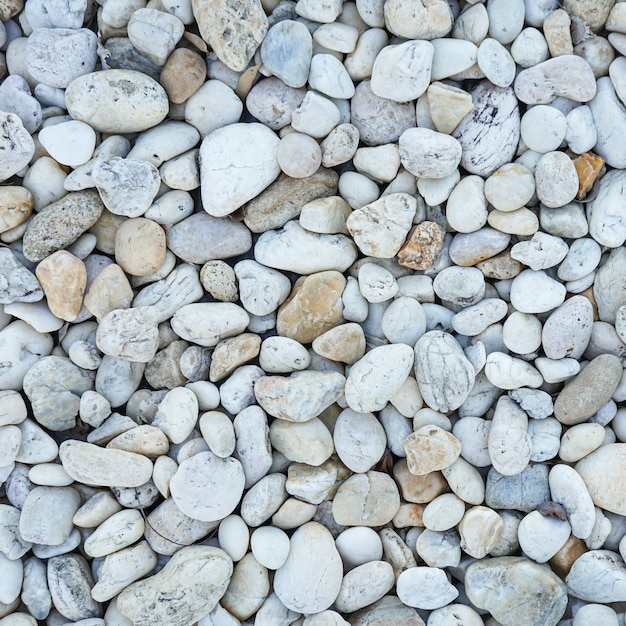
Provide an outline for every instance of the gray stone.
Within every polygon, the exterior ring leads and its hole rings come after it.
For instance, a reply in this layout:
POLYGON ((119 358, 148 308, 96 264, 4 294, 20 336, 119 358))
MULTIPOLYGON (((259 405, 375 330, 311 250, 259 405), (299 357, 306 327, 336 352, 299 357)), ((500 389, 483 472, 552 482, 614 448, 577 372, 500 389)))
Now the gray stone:
POLYGON ((550 491, 548 481, 549 467, 542 464, 534 464, 527 467, 520 473, 512 476, 504 476, 494 469, 490 470, 487 476, 485 499, 486 505, 494 509, 513 509, 525 512, 531 511, 544 501, 550 500, 550 491))

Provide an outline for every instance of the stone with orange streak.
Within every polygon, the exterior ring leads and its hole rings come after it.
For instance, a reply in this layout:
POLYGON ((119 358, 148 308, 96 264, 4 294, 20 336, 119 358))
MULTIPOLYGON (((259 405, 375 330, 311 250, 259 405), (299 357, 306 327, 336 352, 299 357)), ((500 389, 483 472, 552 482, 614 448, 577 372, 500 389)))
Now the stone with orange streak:
POLYGON ((411 230, 405 243, 398 253, 398 261, 402 266, 417 270, 425 270, 430 268, 434 263, 443 246, 445 232, 437 223, 429 221, 424 221, 411 230))
POLYGON ((573 161, 579 181, 579 190, 577 196, 578 201, 584 199, 592 188, 597 179, 601 177, 606 172, 605 160, 601 157, 592 153, 587 152, 574 157, 573 161))
POLYGON ((402 497, 407 502, 419 504, 425 504, 430 502, 436 497, 448 489, 448 484, 441 473, 442 472, 436 471, 424 475, 418 476, 413 474, 409 471, 406 459, 401 459, 393 466, 393 475, 400 489, 402 497))

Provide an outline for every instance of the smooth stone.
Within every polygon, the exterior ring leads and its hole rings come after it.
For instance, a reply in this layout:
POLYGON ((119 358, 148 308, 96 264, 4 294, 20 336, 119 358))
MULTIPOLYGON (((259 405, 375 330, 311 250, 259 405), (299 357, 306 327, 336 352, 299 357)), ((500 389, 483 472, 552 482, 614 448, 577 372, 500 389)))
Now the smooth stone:
POLYGON ((148 276, 159 270, 166 260, 166 238, 162 227, 151 220, 141 217, 124 220, 117 230, 115 237, 114 250, 116 262, 125 272, 134 276, 148 276))
POLYGON ((264 67, 271 75, 275 76, 289 87, 296 88, 303 87, 307 81, 312 55, 312 39, 309 31, 302 23, 287 19, 279 22, 270 28, 261 45, 260 52, 264 67), (289 63, 285 63, 285 59, 289 59, 289 63))
POLYGON ((138 487, 148 481, 152 473, 152 462, 144 456, 130 452, 99 447, 93 444, 74 440, 65 440, 59 448, 59 457, 67 474, 80 483, 96 486, 138 487))
POLYGON ((404 446, 408 468, 411 473, 417 475, 424 475, 449 467, 459 456, 461 452, 461 443, 455 436, 435 425, 427 425, 416 430, 405 439, 404 446))
POLYGON ((234 514, 226 517, 220 522, 218 530, 218 538, 219 546, 236 562, 242 559, 248 550, 250 538, 250 533, 245 521, 239 516, 234 514))
POLYGON ((562 280, 569 281, 574 281, 586 276, 597 268, 600 262, 601 256, 601 250, 599 245, 594 239, 583 237, 572 242, 565 258, 558 268, 557 273, 558 277, 562 280))
POLYGON ((570 381, 558 395, 554 405, 554 415, 563 424, 572 425, 584 422, 606 404, 616 389, 622 376, 622 366, 618 358, 610 354, 602 354, 592 359, 589 363, 575 378, 570 381))
POLYGON ((409 41, 404 43, 385 47, 377 55, 373 65, 371 77, 371 87, 374 94, 382 98, 386 98, 399 102, 407 102, 416 99, 426 91, 430 82, 434 49, 432 43, 425 41, 409 41))
POLYGON ((548 152, 540 158, 535 171, 536 192, 539 199, 547 208, 557 208, 566 205, 574 199, 578 192, 579 181, 575 166, 570 158, 564 153, 558 152, 548 152))
POLYGON ((190 98, 204 83, 207 70, 205 61, 198 53, 186 48, 177 48, 167 58, 160 75, 159 81, 166 91, 171 102, 175 104, 181 104, 190 98))
POLYGON ((507 49, 497 39, 489 38, 485 38, 480 43, 477 54, 477 63, 479 67, 485 75, 494 85, 504 88, 508 87, 512 84, 515 77, 515 61, 507 49))
POLYGON ((448 222, 458 233, 469 233, 476 232, 484 226, 488 218, 487 205, 484 193, 484 183, 481 177, 474 175, 463 177, 450 193, 447 204, 447 216, 448 222))
POLYGON ((91 30, 84 28, 73 29, 65 28, 37 28, 29 35, 25 50, 25 61, 29 74, 37 81, 56 88, 66 88, 73 80, 94 71, 97 58, 97 38, 91 30))
POLYGON ((596 145, 597 139, 597 132, 591 109, 586 105, 582 105, 572 110, 566 115, 567 129, 565 138, 571 150, 577 154, 581 154, 592 149, 596 145))
POLYGON ((555 458, 559 452, 562 427, 560 423, 554 418, 547 418, 549 419, 534 420, 529 423, 529 433, 531 440, 532 451, 531 452, 531 461, 538 462, 546 461, 555 458))
POLYGON ((575 597, 588 602, 608 603, 613 602, 621 602, 625 594, 626 574, 624 570, 624 562, 620 555, 610 550, 592 550, 581 555, 574 562, 565 580, 570 594, 575 597))
POLYGON ((449 175, 459 164, 462 158, 462 145, 453 137, 424 128, 407 129, 402 133, 399 139, 400 158, 403 166, 415 176, 429 178, 443 178, 449 175), (433 159, 433 154, 437 154, 437 159, 433 159))
POLYGON ((528 240, 519 242, 511 248, 511 257, 529 267, 533 270, 537 271, 556 266, 564 259, 568 252, 568 246, 562 239, 542 232, 537 232, 528 240))
POLYGON ((548 483, 548 466, 541 464, 530 464, 521 473, 510 476, 504 476, 494 469, 490 469, 486 483, 485 504, 493 509, 513 509, 526 512, 530 512, 543 502, 550 499, 550 491, 548 483))
POLYGON ((552 500, 562 505, 567 514, 567 518, 571 526, 573 535, 582 539, 589 537, 593 529, 596 518, 594 504, 582 478, 571 466, 561 464, 551 467, 549 478, 549 482, 552 500))
POLYGON ((522 139, 527 147, 531 150, 544 154, 551 151, 557 150, 566 135, 567 125, 565 115, 560 111, 554 107, 545 105, 536 105, 531 108, 522 116, 520 129, 522 139))
POLYGON ((200 453, 182 462, 170 483, 170 487, 173 499, 179 508, 190 517, 203 521, 216 521, 222 519, 231 513, 238 503, 243 492, 245 480, 243 469, 239 461, 231 457, 222 459, 207 451, 200 453), (205 497, 207 487, 216 495, 208 502, 205 497))
POLYGON ((33 617, 43 619, 49 614, 52 603, 50 595, 47 586, 46 565, 36 557, 31 557, 24 562, 24 579, 21 597, 22 601, 26 606, 33 617))
POLYGON ((511 399, 503 395, 498 401, 495 408, 488 440, 488 447, 489 455, 492 461, 493 468, 501 474, 509 476, 518 474, 528 466, 531 454, 531 441, 528 431, 528 415, 511 399))
POLYGON ((270 592, 268 570, 258 562, 252 553, 247 553, 235 566, 226 592, 220 601, 220 605, 230 614, 238 619, 246 619, 257 612, 270 592))
POLYGON ((346 221, 346 225, 359 249, 365 255, 380 258, 391 258, 398 253, 411 227, 417 206, 415 200, 407 194, 406 193, 391 194, 352 212, 346 221), (384 224, 384 229, 380 227, 384 224))
POLYGON ((355 95, 351 101, 351 123, 357 129, 361 141, 368 146, 379 145, 396 142, 404 131, 415 127, 415 107, 408 103, 399 103, 385 98, 381 98, 373 93, 370 80, 363 80, 356 88, 355 95))
POLYGON ((532 511, 521 520, 518 530, 518 538, 523 552, 530 558, 538 563, 545 563, 555 555, 565 544, 571 533, 571 527, 567 521, 544 515, 538 511, 532 511))
POLYGON ((287 301, 279 308, 276 323, 276 328, 279 335, 293 339, 303 344, 311 342, 316 338, 337 325, 342 321, 343 304, 340 296, 346 285, 345 278, 339 272, 331 270, 317 273, 298 279, 287 301))
POLYGON ((118 550, 132 545, 144 533, 144 521, 139 511, 132 509, 123 509, 104 520, 85 541, 85 553, 92 557, 99 557, 116 552, 118 550))
POLYGON ((291 289, 291 284, 288 278, 276 270, 270 269, 252 260, 245 260, 236 264, 234 269, 238 280, 240 298, 245 309, 255 315, 265 315, 276 310, 281 303, 287 298, 291 289))
POLYGON ((328 430, 321 420, 315 417, 307 421, 300 423, 281 420, 275 420, 270 427, 269 435, 273 448, 280 452, 291 461, 316 466, 320 465, 330 458, 333 452, 333 439, 328 430))
POLYGON ((343 575, 341 558, 337 550, 332 536, 328 530, 319 523, 309 522, 300 527, 291 537, 291 548, 285 564, 277 570, 274 576, 274 591, 283 604, 288 608, 299 613, 318 613, 327 609, 332 605, 340 592, 343 575), (312 575, 321 565, 327 575, 321 577, 312 575))
POLYGON ((268 22, 261 3, 254 0, 247 0, 243 4, 227 0, 222 0, 210 8, 194 0, 191 3, 194 16, 198 24, 198 28, 202 37, 211 47, 219 59, 230 69, 236 72, 240 72, 245 69, 268 31, 268 22), (246 21, 242 22, 242 15, 246 15, 246 21))
POLYGON ((22 463, 30 463, 35 464, 53 461, 56 457, 58 452, 58 446, 54 439, 49 435, 32 420, 28 418, 21 422, 18 426, 22 434, 20 448, 16 457, 16 461, 22 463))
POLYGON ((503 88, 494 86, 488 81, 481 81, 471 92, 474 109, 459 124, 452 134, 460 142, 462 150, 461 165, 470 173, 485 177, 489 176, 503 165, 512 161, 519 140, 520 124, 520 117, 517 100, 512 88, 503 88))
POLYGON ((353 51, 356 47, 359 35, 359 30, 354 26, 339 22, 324 24, 318 27, 313 34, 313 38, 315 42, 324 47, 338 52, 349 53, 353 51))
POLYGON ((425 610, 431 610, 440 608, 448 604, 458 597, 459 591, 448 581, 444 569, 429 567, 410 567, 402 572, 397 578, 396 589, 399 598, 405 605, 425 610))
POLYGON ((616 139, 626 127, 626 112, 622 103, 617 95, 610 78, 605 76, 597 80, 597 95, 589 102, 589 106, 597 132, 597 141, 594 147, 594 152, 603 158, 609 166, 621 169, 626 163, 626 154, 616 139))
POLYGON ((266 373, 271 374, 290 373, 294 371, 307 369, 311 361, 310 355, 304 346, 298 342, 287 337, 276 336, 267 338, 262 342, 259 357, 259 364, 266 373))
POLYGON ((564 461, 568 463, 574 463, 580 460, 598 448, 603 444, 605 435, 604 428, 601 424, 596 424, 592 423, 588 424, 583 423, 572 427, 567 430, 563 436, 559 451, 559 457, 564 461))
POLYGON ((351 471, 361 473, 371 470, 381 458, 385 452, 386 440, 384 429, 372 413, 357 412, 350 409, 344 409, 339 415, 335 423, 333 434, 334 448, 340 459, 351 471))
POLYGON ((230 413, 235 415, 255 402, 254 389, 254 385, 257 380, 265 374, 260 367, 251 365, 244 365, 236 370, 229 379, 223 382, 219 390, 219 398, 223 407, 230 413))
POLYGON ((322 166, 329 168, 347 162, 352 158, 358 149, 359 137, 359 130, 353 124, 345 123, 339 125, 332 129, 328 135, 323 139, 320 145, 322 152, 322 166))
POLYGON ((32 543, 23 538, 19 529, 21 514, 20 509, 3 503, 0 507, 0 552, 10 560, 19 559, 31 549, 32 543))
POLYGON ((538 271, 528 269, 523 271, 512 280, 510 296, 512 305, 519 311, 523 313, 543 313, 556 308, 562 304, 565 298, 566 291, 564 286, 553 279, 542 270, 538 271))
POLYGON ((589 604, 580 607, 576 613, 571 626, 583 626, 584 624, 596 622, 606 624, 606 626, 619 626, 618 617, 615 611, 609 606, 598 604, 589 604))
POLYGON ((205 413, 200 417, 199 424, 200 430, 211 451, 217 456, 221 458, 225 458, 229 456, 234 452, 236 443, 234 427, 232 422, 226 414, 219 411, 210 411, 205 413))
POLYGON ((348 99, 354 95, 355 90, 354 85, 350 77, 342 63, 334 56, 330 54, 315 54, 311 60, 308 81, 310 87, 323 94, 331 98, 348 99))
POLYGON ((404 383, 413 365, 413 356, 410 347, 403 344, 376 347, 353 365, 347 379, 345 388, 346 402, 351 409, 361 412, 368 412, 382 409, 387 402, 391 399, 404 383), (378 367, 379 363, 384 363, 384 367, 378 367))
POLYGON ((373 263, 366 262, 359 267, 358 274, 359 289, 364 298, 370 303, 376 304, 386 302, 390 300, 397 294, 398 288, 396 280, 392 273, 380 265, 373 263))
POLYGON ((144 288, 135 296, 133 303, 134 307, 145 306, 151 306, 160 323, 172 317, 178 311, 186 305, 197 302, 203 296, 203 289, 199 279, 197 269, 190 264, 181 264, 167 274, 167 276, 150 284, 144 288))
MULTIPOLYGON (((259 82, 251 89, 246 98, 246 105, 251 114, 258 120, 273 130, 278 130, 290 124, 293 111, 298 107, 305 95, 305 90, 290 87, 278 78, 270 77, 259 82)), ((308 64, 307 66, 305 80, 308 75, 308 64)), ((281 25, 288 20, 284 20, 281 25)))
POLYGON ((589 205, 590 216, 589 223, 589 232, 591 236, 598 244, 611 248, 616 248, 622 245, 626 239, 626 224, 622 219, 619 209, 622 199, 621 191, 623 183, 623 178, 618 170, 613 170, 600 179, 597 195, 589 205))
POLYGON ((452 13, 445 1, 437 1, 427 7, 420 2, 411 0, 407 3, 396 0, 392 0, 384 5, 384 18, 387 29, 397 36, 409 39, 433 39, 444 36, 451 30, 453 22, 452 13))
POLYGON ((101 320, 110 312, 118 309, 126 309, 131 305, 134 295, 133 290, 124 271, 119 265, 112 263, 101 270, 89 285, 89 269, 88 273, 88 284, 83 303, 90 313, 101 320))
POLYGON ((175 313, 171 323, 174 331, 182 338, 206 347, 216 346, 223 338, 236 335, 245 329, 249 322, 249 316, 240 306, 230 303, 195 303, 183 306, 175 313))
POLYGON ((519 73, 514 84, 516 94, 519 99, 527 104, 550 104, 557 96, 562 96, 578 102, 587 102, 593 99, 596 94, 596 84, 592 69, 583 58, 573 55, 564 55, 542 62, 519 73))
POLYGON ((238 287, 235 274, 233 268, 221 260, 216 260, 212 261, 207 261, 203 266, 200 272, 200 280, 205 290, 216 300, 224 302, 236 302, 238 299, 238 287))
POLYGON ((395 582, 395 578, 393 568, 388 562, 378 560, 368 562, 354 568, 344 576, 340 591, 333 605, 340 611, 350 613, 363 608, 372 604, 390 591, 395 582))
POLYGON ((542 336, 542 343, 546 356, 551 359, 559 359, 567 357, 575 359, 579 359, 583 354, 590 340, 593 321, 593 310, 591 302, 585 296, 575 296, 565 301, 562 305, 552 312, 543 325, 542 336))
POLYGON ((41 105, 37 99, 31 95, 31 90, 26 80, 17 74, 13 74, 5 79, 0 89, 0 105, 5 112, 14 114, 21 119, 24 126, 28 132, 33 133, 41 126, 42 120, 42 110, 41 105))
POLYGON ((86 560, 80 555, 72 553, 50 558, 47 564, 47 580, 54 607, 64 618, 75 622, 80 620, 100 616, 102 606, 91 597, 91 590, 94 584, 91 572, 86 560))
POLYGON ((37 213, 29 222, 23 238, 23 248, 24 256, 29 260, 35 262, 41 261, 52 253, 72 244, 86 231, 97 222, 104 208, 102 201, 96 191, 91 190, 68 193, 62 198, 48 205, 37 213))
POLYGON ((137 71, 110 69, 80 76, 71 82, 67 87, 65 95, 68 111, 74 119, 88 123, 94 130, 107 133, 120 133, 139 132, 154 126, 163 120, 169 110, 167 96, 164 89, 153 79, 137 71))
POLYGON ((332 100, 313 91, 307 91, 307 92, 300 104, 292 113, 291 125, 294 130, 318 139, 325 137, 332 129, 340 123, 341 119, 341 113, 338 107, 332 100))
POLYGON ((463 90, 446 84, 441 82, 434 82, 428 88, 426 97, 428 102, 428 108, 434 129, 445 134, 451 134, 460 122, 474 107, 470 94, 463 90))
POLYGON ((465 503, 454 494, 448 493, 436 497, 431 502, 427 504, 423 512, 422 520, 426 528, 432 531, 439 532, 450 530, 456 526, 461 520, 465 512, 465 503))
POLYGON ((469 599, 476 607, 488 610, 499 622, 517 626, 537 622, 552 626, 556 625, 564 614, 567 603, 567 587, 547 566, 537 564, 524 557, 511 557, 505 556, 482 560, 470 565, 465 574, 466 583, 465 588, 469 599), (495 580, 507 581, 507 586, 493 585, 495 580), (510 584, 511 580, 520 581, 514 585, 510 584), (535 600, 538 594, 540 601, 535 600))
POLYGON ((407 606, 395 595, 387 595, 369 607, 357 612, 351 619, 354 626, 367 626, 379 622, 400 623, 404 622, 408 625, 413 626, 424 626, 424 622, 415 609, 407 606))
POLYGON ((521 387, 539 388, 543 382, 543 378, 537 369, 525 361, 519 358, 512 357, 504 352, 494 351, 487 356, 485 367, 485 373, 489 381, 495 386, 501 389, 517 389, 521 387))
POLYGON ((467 336, 474 336, 478 335, 487 329, 491 325, 496 323, 505 317, 507 313, 507 306, 504 301, 496 298, 488 298, 476 304, 467 307, 454 315, 452 319, 452 326, 457 333, 467 336))
POLYGON ((132 583, 117 598, 118 607, 122 614, 135 623, 154 623, 165 619, 174 626, 188 624, 196 621, 211 611, 225 592, 232 575, 233 567, 232 561, 222 549, 206 546, 188 546, 180 549, 168 562, 160 572, 146 579, 132 583), (183 591, 183 599, 178 598, 183 591))
POLYGON ((611 323, 615 323, 617 311, 625 303, 619 287, 623 270, 626 263, 626 252, 625 252, 622 247, 612 250, 608 258, 600 267, 597 272, 593 288, 593 295, 595 299, 600 320, 611 323))
POLYGON ((258 562, 265 567, 272 570, 276 570, 283 566, 287 558, 290 551, 290 540, 287 534, 281 529, 271 526, 263 526, 254 530, 250 539, 251 550, 258 562))
POLYGON ((429 331, 420 338, 415 345, 415 376, 417 380, 420 392, 426 404, 432 409, 443 412, 454 410, 461 406, 468 396, 474 384, 475 373, 473 367, 465 357, 459 344, 453 336, 443 331, 429 331))
POLYGON ((19 226, 25 222, 31 214, 34 207, 34 196, 26 187, 20 186, 4 185, 0 191, 0 233, 3 233, 19 226))
POLYGON ((304 18, 315 22, 330 23, 334 22, 341 13, 342 3, 338 0, 332 0, 325 5, 320 6, 312 0, 299 0, 295 9, 297 14, 304 18))
POLYGON ((158 65, 164 65, 168 58, 183 35, 184 31, 184 25, 179 18, 166 12, 148 8, 138 8, 131 16, 127 26, 128 37, 135 48, 154 63, 158 65))
POLYGON ((538 220, 536 214, 532 211, 524 207, 515 211, 509 212, 503 212, 496 210, 491 211, 488 216, 487 223, 492 227, 502 232, 514 235, 523 236, 531 236, 538 230, 539 226, 538 220))
POLYGON ((344 390, 345 379, 339 372, 306 370, 301 372, 295 372, 288 377, 276 376, 265 376, 258 379, 255 384, 254 391, 257 400, 263 409, 273 416, 291 422, 305 422, 320 414, 340 397, 344 390))
POLYGON ((245 477, 245 487, 249 488, 265 475, 272 465, 272 457, 267 426, 268 422, 267 417, 263 410, 255 406, 249 406, 238 413, 234 421, 234 425, 236 440, 236 456, 242 464, 245 477))
POLYGON ((330 360, 343 362, 349 364, 353 364, 364 356, 366 348, 366 342, 364 333, 362 328, 359 324, 353 323, 338 325, 315 338, 312 343, 312 349, 321 356, 330 360))
POLYGON ((503 531, 504 523, 502 519, 495 511, 483 506, 476 506, 468 510, 461 521, 459 525, 460 544, 463 551, 473 558, 482 559, 495 548, 503 531))
POLYGON ((396 484, 390 476, 384 473, 376 471, 369 471, 363 474, 354 474, 341 484, 334 498, 332 506, 332 513, 336 523, 346 526, 362 526, 373 527, 385 525, 394 517, 400 506, 400 496, 396 484))
POLYGON ((437 38, 432 41, 434 52, 431 71, 431 78, 436 81, 444 79, 461 73, 469 69, 476 63, 477 57, 477 47, 471 42, 466 40, 449 38, 437 38))
POLYGON ((622 442, 602 446, 578 462, 576 466, 576 470, 583 480, 594 503, 603 509, 622 515, 625 507, 621 484, 615 479, 626 459, 622 442))
POLYGON ((299 218, 299 223, 304 229, 322 234, 332 234, 339 233, 348 235, 349 233, 346 222, 352 211, 349 205, 339 196, 331 196, 313 200, 305 204, 302 208, 299 218))
MULTIPOLYGON (((466 415, 453 426, 452 433, 461 443, 462 448, 461 453, 466 460, 476 467, 485 467, 491 464, 491 459, 489 455, 488 446, 489 432, 491 428, 491 422, 476 416, 466 415)), ((433 530, 442 530, 438 528, 433 530)))

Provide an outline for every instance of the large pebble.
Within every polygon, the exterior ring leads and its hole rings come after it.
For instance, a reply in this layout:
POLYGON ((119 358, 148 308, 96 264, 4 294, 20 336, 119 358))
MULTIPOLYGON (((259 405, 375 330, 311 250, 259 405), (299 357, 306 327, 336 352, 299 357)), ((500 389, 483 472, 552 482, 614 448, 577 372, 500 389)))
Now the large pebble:
POLYGON ((511 304, 519 311, 523 313, 541 313, 549 311, 561 305, 565 299, 566 287, 552 278, 544 270, 536 271, 528 269, 523 271, 513 279, 510 292, 511 304))
POLYGON ((310 522, 303 525, 292 535, 290 552, 283 566, 278 569, 274 576, 274 591, 283 604, 294 612, 310 614, 318 613, 327 609, 331 606, 339 594, 343 577, 343 570, 341 558, 337 550, 332 536, 326 528, 317 522, 310 522), (324 572, 323 576, 318 575, 321 567, 324 572))
POLYGON ((453 133, 460 143, 463 151, 460 164, 470 173, 485 177, 490 175, 501 166, 511 161, 515 153, 519 139, 520 127, 520 117, 517 100, 512 88, 496 87, 488 81, 481 81, 471 92, 474 109, 462 120, 453 133))
POLYGON ((240 306, 230 303, 195 303, 183 306, 177 311, 172 319, 172 328, 182 338, 206 347, 216 346, 222 339, 239 334, 246 328, 249 322, 249 316, 240 306))
POLYGON ((167 95, 162 87, 150 77, 137 71, 111 69, 83 75, 72 81, 67 87, 65 94, 66 105, 73 118, 87 123, 97 131, 109 133, 120 133, 139 132, 155 126, 165 118, 169 109, 167 95))
POLYGON ((413 365, 413 352, 410 347, 403 344, 381 346, 373 349, 352 366, 345 387, 346 402, 353 410, 361 412, 368 412, 382 409, 401 387, 406 380, 413 365))
POLYGON ((596 96, 596 84, 592 69, 584 58, 573 55, 563 55, 558 57, 547 60, 519 73, 515 81, 515 94, 523 102, 530 104, 550 104, 557 96, 562 96, 578 102, 587 102, 596 96))
POLYGON ((430 567, 410 567, 402 572, 398 577, 396 590, 399 598, 404 604, 421 609, 428 610, 440 608, 448 604, 458 597, 458 590, 449 582, 443 569, 430 567))
POLYGON ((589 234, 598 244, 611 248, 616 248, 622 245, 626 239, 626 222, 623 218, 621 209, 624 199, 622 190, 626 181, 623 170, 613 170, 600 179, 597 195, 590 204, 589 234))
POLYGON ((589 104, 597 134, 597 142, 594 147, 594 151, 606 160, 608 165, 617 168, 622 168, 626 166, 626 152, 624 147, 618 139, 626 129, 626 111, 621 101, 617 96, 610 78, 605 76, 597 80, 597 93, 589 104))
POLYGON ((593 318, 593 309, 590 301, 585 296, 574 296, 564 302, 561 306, 554 310, 545 322, 542 331, 542 343, 546 356, 551 359, 571 358, 578 359, 583 355, 591 337, 593 318))
POLYGON ((403 132, 399 139, 400 158, 403 166, 415 176, 429 178, 443 178, 452 173, 459 164, 462 158, 462 145, 453 137, 425 128, 413 128, 403 132))
POLYGON ((187 546, 178 551, 158 574, 130 585, 118 596, 117 605, 121 613, 135 624, 152 624, 165 620, 173 626, 182 626, 196 621, 210 612, 225 593, 233 571, 232 561, 222 549, 205 546, 187 546))
POLYGON ((563 424, 572 425, 584 422, 609 401, 621 379, 623 370, 620 360, 611 354, 602 354, 591 361, 582 372, 569 382, 557 397, 554 407, 554 415, 563 424))
POLYGON ((425 5, 419 0, 410 0, 406 2, 399 0, 391 0, 385 3, 384 10, 385 25, 391 32, 400 37, 412 39, 433 39, 445 36, 451 29, 453 21, 453 16, 445 0, 435 0, 431 5, 425 5))
POLYGON ((237 506, 243 493, 245 478, 242 466, 236 459, 229 457, 223 459, 216 456, 210 452, 206 451, 197 454, 181 463, 170 484, 173 499, 181 510, 190 517, 203 521, 216 521, 224 518, 230 514, 237 506), (210 499, 206 498, 209 491, 212 495, 210 499))
POLYGON ((570 536, 572 530, 568 521, 549 516, 544 516, 540 511, 534 510, 524 517, 519 524, 518 535, 520 546, 526 555, 538 563, 545 563, 555 555, 564 545, 570 536))
POLYGON ((590 602, 604 603, 621 602, 626 595, 626 573, 623 560, 619 554, 609 550, 592 550, 581 555, 574 562, 565 580, 570 594, 577 598, 590 602))
POLYGON ((147 482, 152 474, 152 462, 147 458, 141 455, 121 450, 102 448, 93 444, 74 440, 67 440, 62 443, 59 449, 59 457, 63 465, 64 470, 75 480, 84 484, 98 486, 137 487, 147 482))
POLYGON ((574 536, 585 539, 590 536, 594 526, 596 518, 594 504, 582 478, 575 469, 567 465, 559 464, 552 467, 549 476, 549 482, 552 499, 564 508, 574 536))
POLYGON ((200 150, 200 159, 203 207, 211 216, 220 217, 231 213, 256 196, 275 180, 280 172, 277 157, 279 138, 271 131, 259 123, 247 124, 236 123, 216 130, 203 140, 200 150))
POLYGON ((336 452, 343 463, 353 472, 365 472, 373 468, 384 454, 386 443, 385 431, 379 422, 372 413, 357 412, 350 409, 345 409, 336 420, 333 432, 333 439, 336 452))
POLYGON ((470 601, 476 606, 487 610, 501 623, 511 626, 524 626, 531 623, 541 623, 547 626, 555 626, 564 614, 567 604, 567 587, 547 566, 537 564, 524 557, 499 557, 475 562, 467 569, 465 577, 465 588, 470 601))
POLYGON ((475 374, 473 366, 466 358, 460 346, 453 336, 443 331, 429 331, 419 339, 415 346, 415 374, 421 394, 429 407, 437 411, 446 412, 454 410, 461 406, 468 396, 474 384, 475 374))
POLYGON ((626 499, 621 481, 615 479, 620 475, 626 461, 626 447, 621 443, 605 445, 588 455, 576 464, 576 470, 583 480, 595 505, 604 509, 624 516, 626 499))

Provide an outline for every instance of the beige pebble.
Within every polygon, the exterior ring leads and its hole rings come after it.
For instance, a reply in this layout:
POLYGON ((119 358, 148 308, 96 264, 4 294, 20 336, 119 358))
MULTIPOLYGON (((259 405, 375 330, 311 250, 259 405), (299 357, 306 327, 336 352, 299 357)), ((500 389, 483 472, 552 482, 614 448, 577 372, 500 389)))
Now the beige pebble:
POLYGON ((431 268, 443 246, 444 233, 440 226, 434 222, 426 221, 413 228, 410 232, 404 245, 400 250, 398 254, 398 261, 402 266, 417 270, 425 270, 431 268))
POLYGON ((113 310, 127 308, 131 305, 134 295, 133 290, 124 272, 120 266, 116 264, 110 264, 101 271, 93 281, 86 294, 84 300, 85 307, 96 317, 100 319, 113 310))
POLYGON ((210 368, 209 379, 212 382, 216 382, 225 378, 233 372, 236 368, 253 359, 259 354, 261 343, 261 339, 258 335, 250 333, 244 333, 239 336, 225 339, 218 343, 213 352, 210 368))
POLYGON ((313 350, 321 356, 332 360, 352 364, 358 360, 364 355, 366 346, 365 337, 362 327, 356 323, 346 323, 331 329, 319 336, 313 341, 312 346, 313 350))
POLYGON ((145 424, 133 428, 116 436, 107 444, 107 448, 117 449, 144 455, 150 458, 156 458, 166 454, 169 449, 169 442, 167 436, 158 428, 145 424))
POLYGON ((205 61, 198 53, 186 48, 177 48, 170 54, 160 74, 160 82, 172 103, 179 104, 183 103, 199 89, 205 81, 207 70, 205 61))
POLYGON ((346 279, 340 272, 331 270, 317 273, 299 279, 295 284, 291 294, 286 302, 282 304, 278 311, 276 326, 278 334, 295 340, 301 343, 308 343, 340 323, 342 316, 343 307, 341 296, 346 284, 346 279))
POLYGON ((504 525, 502 518, 496 512, 489 508, 482 506, 476 506, 469 509, 465 514, 459 525, 459 532, 461 539, 461 548, 471 557, 480 559, 486 556, 496 545, 502 532, 504 525))
POLYGON ((498 210, 494 210, 489 213, 487 221, 490 226, 504 233, 522 236, 531 236, 539 229, 539 221, 536 214, 527 208, 521 208, 514 211, 508 212, 503 212, 498 210))
POLYGON ((429 503, 446 490, 448 486, 440 471, 436 471, 420 476, 413 474, 409 471, 406 459, 400 459, 393 467, 393 475, 400 488, 403 499, 409 502, 420 504, 429 503))
POLYGON ((449 467, 461 454, 461 443, 455 436, 435 425, 427 425, 412 433, 405 440, 404 444, 409 472, 418 475, 423 475, 449 467))
POLYGON ((115 254, 116 262, 128 273, 135 276, 145 276, 158 270, 165 260, 166 246, 165 234, 161 226, 149 219, 140 217, 126 220, 118 229, 115 238, 115 254))
POLYGON ((25 222, 31 214, 34 207, 34 198, 32 193, 24 187, 18 186, 4 186, 0 188, 0 232, 5 232, 18 226, 25 222))
POLYGON ((601 446, 604 441, 605 435, 604 427, 600 424, 594 423, 585 423, 572 426, 566 431, 562 438, 558 456, 564 461, 570 463, 577 462, 601 446))
POLYGON ((45 292, 49 308, 55 316, 67 321, 75 320, 81 308, 87 279, 86 269, 84 263, 69 252, 61 250, 54 253, 39 263, 36 270, 36 276, 45 292))

